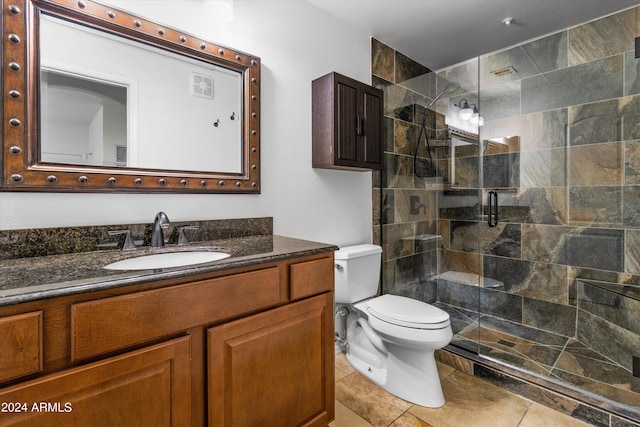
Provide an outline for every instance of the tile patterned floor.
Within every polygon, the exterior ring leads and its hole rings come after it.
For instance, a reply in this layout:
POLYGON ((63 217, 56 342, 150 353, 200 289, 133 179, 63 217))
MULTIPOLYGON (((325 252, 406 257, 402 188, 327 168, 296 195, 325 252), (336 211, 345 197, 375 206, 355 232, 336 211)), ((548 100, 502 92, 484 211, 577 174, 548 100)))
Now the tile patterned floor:
POLYGON ((353 370, 343 354, 336 355, 336 420, 329 425, 333 427, 485 427, 585 427, 590 425, 581 421, 504 390, 489 383, 443 364, 438 364, 443 389, 447 402, 442 408, 434 409, 411 404, 381 389, 353 370))
POLYGON ((557 379, 604 397, 636 407, 640 407, 640 378, 633 377, 632 373, 613 361, 603 356, 576 340, 504 320, 486 316, 479 317, 477 313, 444 304, 435 304, 450 314, 455 335, 452 341, 453 345, 478 353, 553 379, 557 379))

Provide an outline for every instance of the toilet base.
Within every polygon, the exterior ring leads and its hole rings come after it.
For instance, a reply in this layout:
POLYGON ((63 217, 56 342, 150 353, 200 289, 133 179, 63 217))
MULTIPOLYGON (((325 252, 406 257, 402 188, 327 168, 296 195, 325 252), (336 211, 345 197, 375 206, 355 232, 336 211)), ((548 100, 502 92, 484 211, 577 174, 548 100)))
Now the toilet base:
POLYGON ((437 408, 444 405, 445 401, 435 360, 435 350, 443 347, 451 341, 452 331, 450 326, 441 329, 415 330, 408 328, 402 328, 379 321, 370 323, 377 319, 365 317, 361 308, 356 305, 347 305, 348 314, 345 322, 336 323, 336 340, 341 343, 348 361, 355 370, 385 390, 407 401, 424 407, 437 408))
POLYGON ((351 366, 357 371, 375 384, 383 388, 386 383, 387 373, 387 369, 385 368, 380 369, 369 365, 370 364, 366 363, 350 354, 346 354, 346 357, 351 366))
POLYGON ((445 405, 445 400, 441 385, 433 351, 412 352, 408 354, 404 349, 395 348, 392 344, 383 367, 377 368, 349 353, 345 356, 353 368, 371 381, 385 390, 407 401, 424 407, 437 408, 445 405), (402 352, 403 360, 398 359, 393 355, 394 350, 402 352))

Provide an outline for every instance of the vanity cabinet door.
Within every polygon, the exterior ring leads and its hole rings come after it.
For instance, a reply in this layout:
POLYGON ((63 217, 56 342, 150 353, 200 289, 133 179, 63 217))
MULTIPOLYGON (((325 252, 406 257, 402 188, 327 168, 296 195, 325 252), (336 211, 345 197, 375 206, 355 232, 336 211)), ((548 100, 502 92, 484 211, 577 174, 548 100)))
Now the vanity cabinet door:
POLYGON ((51 375, 0 390, 0 400, 3 406, 0 415, 0 426, 63 426, 67 425, 100 427, 127 426, 145 427, 178 426, 191 427, 191 346, 189 337, 183 337, 171 341, 51 375))
POLYGON ((382 155, 383 151, 382 142, 383 106, 382 91, 369 85, 362 85, 360 89, 360 96, 362 104, 362 109, 361 136, 362 140, 361 145, 362 149, 360 160, 362 167, 378 170, 382 170, 382 155))
POLYGON ((326 293, 321 295, 213 328, 208 330, 208 348, 209 426, 326 426, 334 417, 334 357, 332 309, 333 303, 333 293, 326 293))
POLYGON ((43 347, 42 326, 43 311, 36 311, 12 316, 0 317, 0 381, 16 378, 41 371, 43 363, 42 356, 43 347))

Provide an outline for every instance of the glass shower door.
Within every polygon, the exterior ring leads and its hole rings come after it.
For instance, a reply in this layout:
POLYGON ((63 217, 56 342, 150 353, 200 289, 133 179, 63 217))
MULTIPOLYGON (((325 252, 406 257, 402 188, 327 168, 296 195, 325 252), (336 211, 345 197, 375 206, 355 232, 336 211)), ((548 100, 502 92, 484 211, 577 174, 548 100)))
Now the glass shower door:
POLYGON ((446 146, 439 154, 440 168, 445 176, 443 189, 438 194, 438 227, 443 243, 439 258, 437 287, 438 291, 437 305, 449 313, 454 334, 452 345, 477 353, 479 338, 480 283, 482 274, 482 267, 479 246, 480 229, 483 218, 481 197, 482 179, 480 164, 482 159, 478 135, 478 122, 473 120, 477 112, 478 98, 478 61, 470 61, 440 72, 438 79, 442 87, 454 85, 458 89, 438 102, 438 111, 443 117, 447 129, 446 146))
POLYGON ((497 196, 497 221, 483 221, 479 227, 479 252, 482 274, 479 296, 479 354, 572 387, 577 387, 623 404, 640 408, 640 379, 633 376, 633 364, 640 354, 640 267, 640 178, 640 87, 637 76, 640 62, 633 56, 633 42, 620 29, 623 22, 634 26, 637 12, 633 9, 479 58, 479 111, 485 120, 480 132, 483 211, 487 215, 497 196), (606 29, 610 34, 605 43, 596 36, 606 29))
POLYGON ((538 374, 549 376, 570 338, 575 335, 575 289, 571 284, 573 272, 563 260, 568 249, 557 245, 569 226, 569 109, 545 102, 540 97, 561 89, 545 90, 549 75, 557 64, 552 62, 564 35, 553 35, 546 39, 479 57, 479 102, 484 124, 480 129, 483 206, 485 213, 496 215, 480 225, 480 252, 483 275, 480 292, 480 354, 538 374))

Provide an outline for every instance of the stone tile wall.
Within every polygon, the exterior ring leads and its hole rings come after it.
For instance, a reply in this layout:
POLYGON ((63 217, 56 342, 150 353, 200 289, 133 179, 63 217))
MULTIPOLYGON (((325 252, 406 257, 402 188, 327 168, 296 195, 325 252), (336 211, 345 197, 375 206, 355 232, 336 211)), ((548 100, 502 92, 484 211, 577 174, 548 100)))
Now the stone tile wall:
POLYGON ((490 342, 482 343, 484 327, 498 332, 496 336, 515 337, 536 344, 521 350, 527 357, 504 360, 528 371, 547 373, 555 366, 551 377, 624 403, 639 401, 638 383, 630 376, 631 354, 640 354, 637 301, 589 285, 595 281, 640 291, 640 60, 634 59, 634 36, 640 32, 635 8, 433 73, 377 40, 372 41, 373 84, 385 90, 385 165, 374 190, 374 200, 380 203, 378 235, 384 248, 382 292, 404 295, 454 308, 459 315, 452 315, 455 332, 468 328, 469 334, 459 336, 463 347, 499 358, 504 356, 490 350, 490 342), (462 98, 478 105, 485 121, 476 144, 455 147, 453 160, 450 143, 442 132, 462 98), (438 178, 416 179, 413 170, 423 170, 428 154, 421 143, 415 165, 413 156, 425 103, 450 84, 454 84, 426 115, 438 178), (491 152, 485 145, 485 140, 518 135, 520 149, 506 153, 491 152), (500 224, 492 229, 486 224, 488 190, 500 193, 500 224), (410 196, 419 196, 426 208, 417 216, 408 213, 410 196), (440 239, 417 240, 411 236, 439 234, 440 239), (606 395, 596 385, 609 382, 612 386, 606 395), (491 73, 511 66, 511 74, 491 73), (521 360, 535 361, 530 365, 518 366, 521 360), (481 328, 473 328, 481 315, 481 328))
MULTIPOLYGON (((425 115, 425 106, 430 102, 434 76, 430 70, 376 39, 372 39, 372 77, 373 85, 384 90, 385 113, 384 132, 384 168, 378 179, 374 176, 374 204, 380 203, 379 218, 374 218, 374 235, 383 247, 383 267, 382 292, 408 296, 428 302, 435 301, 436 295, 437 256, 441 240, 437 232, 436 185, 431 185, 428 178, 417 178, 414 174, 415 168, 423 175, 434 167, 435 162, 430 163, 422 135, 415 163, 414 154, 425 115), (411 198, 417 198, 419 202, 418 212, 411 213, 411 198)), ((426 125, 430 141, 435 140, 436 114, 430 110, 426 112, 426 125)))
MULTIPOLYGON (((577 303, 577 278, 587 278, 639 286, 640 262, 640 185, 640 150, 640 63, 633 55, 637 9, 630 9, 550 36, 479 58, 475 63, 479 77, 478 89, 450 98, 449 106, 464 98, 477 97, 485 125, 480 130, 480 140, 516 135, 520 136, 520 152, 499 156, 483 155, 483 200, 490 189, 498 191, 501 202, 500 210, 501 226, 491 230, 482 220, 474 219, 468 206, 455 201, 466 196, 448 192, 443 193, 438 218, 445 245, 439 271, 455 270, 495 279, 505 284, 502 289, 481 290, 481 298, 495 303, 484 303, 487 314, 569 337, 590 336, 583 329, 592 324, 577 303), (513 73, 499 76, 491 72, 512 66, 513 73), (503 307, 493 300, 509 300, 503 307), (500 292, 509 294, 508 298, 497 298, 500 292), (510 169, 504 167, 507 159, 510 169)), ((441 76, 453 81, 463 75, 471 75, 474 60, 439 72, 441 76)), ((478 293, 467 285, 460 292, 478 293)))
MULTIPOLYGON (((586 344, 595 351, 630 371, 632 366, 632 356, 640 354, 640 305, 640 287, 632 287, 619 285, 578 280, 578 314, 576 335, 578 340, 586 344)), ((627 388, 640 394, 640 378, 635 378, 635 382, 627 388)), ((594 371, 592 375, 598 371, 586 368, 585 372, 594 371)), ((618 379, 617 383, 624 383, 618 379)))

